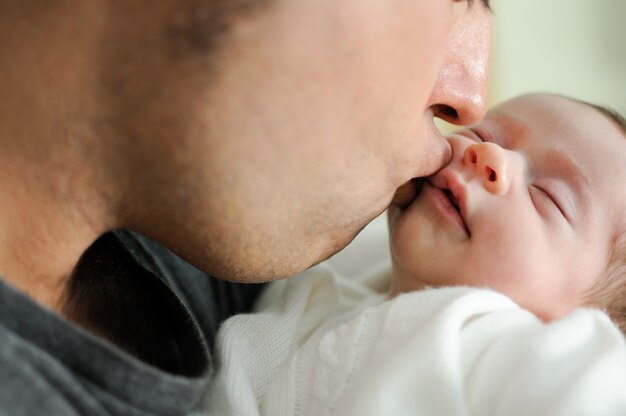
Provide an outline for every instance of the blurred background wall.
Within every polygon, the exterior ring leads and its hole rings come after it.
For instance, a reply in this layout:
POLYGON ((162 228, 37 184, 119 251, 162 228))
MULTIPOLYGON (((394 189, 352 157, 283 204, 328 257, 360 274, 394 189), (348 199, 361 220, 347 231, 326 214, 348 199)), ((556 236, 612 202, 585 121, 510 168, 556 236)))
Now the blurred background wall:
POLYGON ((559 93, 611 107, 626 115, 626 0, 491 0, 494 9, 490 99, 491 106, 512 97, 529 91, 542 91, 559 93))

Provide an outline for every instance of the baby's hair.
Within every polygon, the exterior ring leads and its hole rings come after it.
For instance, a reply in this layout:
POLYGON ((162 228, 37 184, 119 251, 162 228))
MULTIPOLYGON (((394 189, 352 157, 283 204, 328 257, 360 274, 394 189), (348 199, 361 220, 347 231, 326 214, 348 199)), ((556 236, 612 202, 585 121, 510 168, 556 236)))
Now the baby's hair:
MULTIPOLYGON (((626 335, 626 230, 616 230, 616 235, 613 239, 607 265, 601 277, 596 285, 591 289, 586 297, 586 305, 603 309, 620 328, 626 335)), ((626 140, 626 121, 622 115, 611 109, 597 105, 579 101, 595 109, 604 115, 616 125, 622 132, 626 140)))
POLYGON ((611 250, 607 265, 598 282, 590 291, 586 297, 586 305, 598 308, 604 310, 626 335, 626 232, 623 232, 612 241, 611 250))
POLYGON ((616 111, 612 109, 594 104, 589 103, 585 103, 598 111, 604 115, 620 128, 626 139, 626 119, 620 114, 616 111))

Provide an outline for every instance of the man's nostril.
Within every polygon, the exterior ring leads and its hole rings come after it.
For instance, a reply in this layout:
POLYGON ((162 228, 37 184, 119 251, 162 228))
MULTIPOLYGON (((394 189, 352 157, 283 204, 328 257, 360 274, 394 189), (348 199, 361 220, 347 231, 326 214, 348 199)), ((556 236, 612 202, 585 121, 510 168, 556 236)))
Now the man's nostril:
POLYGON ((497 181, 497 173, 492 169, 488 167, 486 167, 486 171, 488 179, 491 182, 493 182, 497 181))
POLYGON ((452 107, 448 105, 443 104, 439 104, 435 106, 435 114, 449 121, 453 121, 458 120, 458 112, 452 107))

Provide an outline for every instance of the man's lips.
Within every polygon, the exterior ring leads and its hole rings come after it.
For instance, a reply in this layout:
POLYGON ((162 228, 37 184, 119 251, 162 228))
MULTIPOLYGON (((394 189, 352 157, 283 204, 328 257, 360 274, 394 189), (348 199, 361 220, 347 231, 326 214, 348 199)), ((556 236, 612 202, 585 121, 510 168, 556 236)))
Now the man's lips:
POLYGON ((419 192, 421 188, 423 181, 422 179, 414 178, 398 188, 391 202, 391 204, 396 206, 402 209, 407 208, 413 201, 419 192))

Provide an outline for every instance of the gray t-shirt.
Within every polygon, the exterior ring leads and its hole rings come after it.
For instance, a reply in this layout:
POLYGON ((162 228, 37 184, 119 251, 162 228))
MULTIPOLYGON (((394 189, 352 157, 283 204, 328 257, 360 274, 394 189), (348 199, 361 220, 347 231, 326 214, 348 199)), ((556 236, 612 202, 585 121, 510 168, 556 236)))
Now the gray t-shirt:
POLYGON ((212 371, 210 348, 220 322, 233 313, 245 310, 248 299, 227 283, 210 278, 181 260, 166 249, 136 234, 122 231, 106 235, 99 244, 110 258, 100 258, 90 266, 103 270, 97 281, 113 280, 100 286, 96 284, 92 298, 100 299, 89 313, 106 318, 105 323, 115 322, 119 338, 136 338, 138 347, 120 348, 72 323, 45 309, 0 279, 0 415, 64 415, 181 415, 193 412, 200 404, 212 371), (106 290, 119 282, 131 282, 132 286, 123 286, 121 293, 129 292, 129 297, 118 305, 109 301, 106 290))

